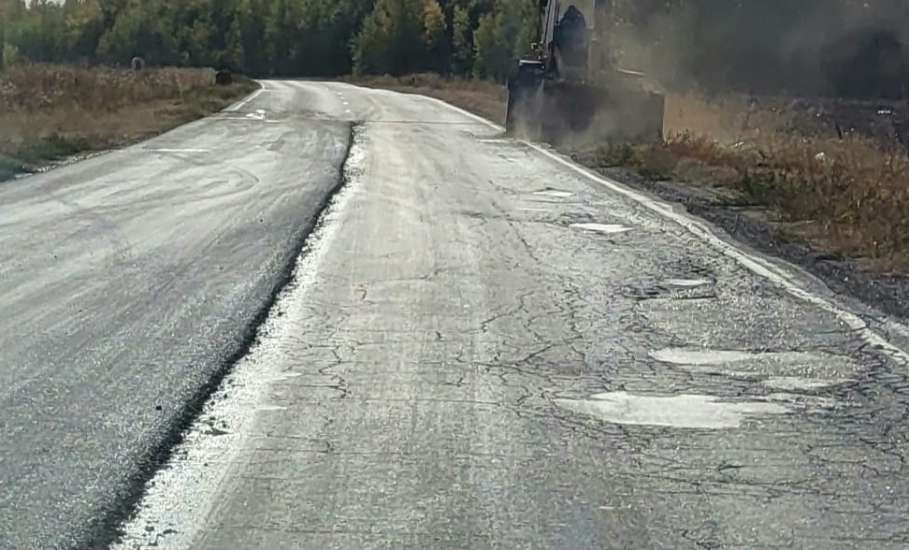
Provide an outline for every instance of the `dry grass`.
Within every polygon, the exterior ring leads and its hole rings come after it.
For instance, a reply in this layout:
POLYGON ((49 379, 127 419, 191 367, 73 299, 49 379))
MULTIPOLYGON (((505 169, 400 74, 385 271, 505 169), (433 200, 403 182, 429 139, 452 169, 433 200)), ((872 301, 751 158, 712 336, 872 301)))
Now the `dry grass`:
POLYGON ((499 124, 504 124, 506 92, 503 85, 482 80, 443 77, 436 74, 417 74, 402 77, 382 76, 349 78, 350 82, 358 85, 424 95, 442 100, 477 114, 499 124))
POLYGON ((709 100, 694 94, 671 94, 666 96, 663 133, 668 136, 685 134, 709 136, 714 140, 721 142, 735 142, 744 140, 759 139, 764 135, 784 132, 791 124, 792 115, 783 113, 774 108, 757 108, 743 96, 730 96, 709 100))
POLYGON ((61 66, 30 65, 11 68, 0 76, 0 181, 18 172, 37 168, 51 161, 82 152, 112 148, 151 136, 221 109, 255 88, 255 83, 242 80, 231 86, 215 87, 213 71, 201 69, 152 69, 140 72, 102 68, 77 68, 61 66))
POLYGON ((783 233, 810 241, 818 248, 847 256, 866 259, 869 266, 881 270, 909 270, 909 158, 903 150, 886 150, 870 140, 858 139, 805 138, 774 134, 755 141, 726 144, 705 137, 683 134, 669 138, 663 144, 651 146, 614 146, 599 148, 582 156, 583 161, 595 167, 629 165, 638 169, 644 176, 654 180, 673 180, 732 189, 744 195, 751 203, 765 205, 780 217, 783 233))

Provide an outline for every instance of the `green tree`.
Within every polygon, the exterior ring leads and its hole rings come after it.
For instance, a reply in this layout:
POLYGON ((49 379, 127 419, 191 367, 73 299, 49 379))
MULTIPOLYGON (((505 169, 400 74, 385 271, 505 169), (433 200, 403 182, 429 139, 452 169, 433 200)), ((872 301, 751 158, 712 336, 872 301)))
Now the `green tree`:
POLYGON ((78 60, 91 60, 95 55, 101 38, 104 33, 104 17, 101 5, 98 0, 67 0, 64 9, 66 32, 65 43, 70 58, 78 60))
POLYGON ((473 72, 475 77, 479 78, 494 77, 497 70, 507 56, 504 50, 504 45, 497 41, 497 18, 495 14, 490 13, 481 17, 474 36, 475 62, 473 66, 473 72))
POLYGON ((471 24, 469 9, 459 6, 454 8, 453 17, 453 21, 452 40, 453 44, 452 59, 452 66, 455 73, 461 75, 466 75, 471 73, 473 65, 474 53, 474 45, 473 28, 471 24))
POLYGON ((251 74, 260 75, 269 74, 267 50, 265 46, 265 21, 257 2, 253 0, 239 0, 234 9, 229 40, 230 45, 229 50, 233 55, 232 64, 234 68, 251 74))
POLYGON ((390 47, 390 39, 386 30, 389 24, 383 20, 386 14, 376 11, 365 19, 362 29, 356 38, 353 47, 354 71, 358 74, 381 74, 389 72, 389 64, 385 54, 390 47))
POLYGON ((134 0, 129 7, 118 12, 112 27, 101 38, 98 49, 99 56, 108 62, 116 64, 128 64, 133 57, 142 57, 150 64, 176 64, 179 60, 173 30, 168 17, 161 4, 153 0, 134 0))
POLYGON ((493 12, 485 14, 480 18, 478 27, 474 35, 475 59, 473 70, 476 77, 503 80, 512 72, 517 58, 530 50, 531 43, 536 40, 536 32, 538 8, 535 0, 499 0, 496 4, 493 12))
POLYGON ((273 0, 270 12, 266 15, 264 29, 264 36, 270 74, 283 75, 293 74, 293 62, 295 40, 299 31, 295 14, 296 3, 291 0, 273 0))
POLYGON ((226 48, 223 61, 226 67, 233 71, 244 71, 244 53, 241 22, 239 17, 235 17, 232 21, 231 26, 228 32, 226 48))
POLYGON ((428 58, 428 64, 426 68, 439 72, 447 72, 446 54, 448 53, 447 36, 447 25, 444 12, 437 0, 424 0, 423 24, 424 28, 423 42, 428 58))
POLYGON ((353 51, 356 71, 360 73, 386 73, 398 75, 426 68, 428 57, 424 41, 424 0, 378 0, 373 10, 364 22, 362 31, 355 40, 353 51))

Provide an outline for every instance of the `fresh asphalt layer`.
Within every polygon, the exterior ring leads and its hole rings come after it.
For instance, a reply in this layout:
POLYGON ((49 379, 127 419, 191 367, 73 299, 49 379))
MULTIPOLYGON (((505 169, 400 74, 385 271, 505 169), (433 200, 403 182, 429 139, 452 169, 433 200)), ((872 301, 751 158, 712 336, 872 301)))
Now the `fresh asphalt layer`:
POLYGON ((271 122, 248 104, 181 128, 145 143, 40 175, 0 184, 0 439, 0 549, 81 547, 96 539, 149 472, 197 397, 250 344, 258 320, 292 267, 304 239, 331 190, 340 184, 340 170, 349 144, 351 125, 347 121, 313 120, 295 110, 304 100, 293 87, 280 87, 256 95, 271 108, 271 122))
POLYGON ((268 81, 262 91, 230 111, 132 148, 0 188, 0 392, 4 441, 0 446, 0 548, 77 547, 108 539, 134 497, 142 497, 115 548, 724 548, 728 547, 905 548, 909 542, 909 479, 906 474, 909 405, 904 327, 843 301, 806 275, 737 247, 685 213, 589 173, 549 150, 503 137, 494 125, 430 99, 331 83, 268 81), (179 443, 174 431, 226 371, 227 376, 179 443), (148 461, 167 456, 165 469, 148 461))

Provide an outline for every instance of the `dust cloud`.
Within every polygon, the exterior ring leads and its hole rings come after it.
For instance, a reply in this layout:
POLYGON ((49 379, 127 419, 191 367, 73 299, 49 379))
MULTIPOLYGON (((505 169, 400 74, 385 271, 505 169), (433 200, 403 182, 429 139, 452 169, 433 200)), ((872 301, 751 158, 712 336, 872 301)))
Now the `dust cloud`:
POLYGON ((897 99, 906 97, 909 88, 909 3, 904 0, 680 0, 669 2, 650 0, 615 0, 600 3, 600 25, 607 30, 602 42, 617 65, 643 71, 664 90, 676 92, 695 91, 709 95, 733 91, 755 94, 897 99))

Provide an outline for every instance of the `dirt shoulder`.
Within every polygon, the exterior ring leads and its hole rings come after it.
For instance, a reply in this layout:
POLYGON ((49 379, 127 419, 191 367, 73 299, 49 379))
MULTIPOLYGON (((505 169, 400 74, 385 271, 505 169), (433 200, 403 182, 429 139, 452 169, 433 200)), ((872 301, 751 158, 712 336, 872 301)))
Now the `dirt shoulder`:
POLYGON ((216 86, 213 71, 202 69, 151 69, 139 72, 106 68, 79 68, 63 66, 32 65, 11 68, 0 74, 0 181, 44 169, 68 158, 124 146, 153 136, 223 109, 259 87, 255 82, 241 78, 226 86, 216 86))
MULTIPOLYGON (((865 141, 797 138, 756 141, 751 145, 713 146, 709 141, 679 135, 660 145, 638 147, 605 145, 563 151, 583 165, 630 186, 685 206, 688 211, 724 229, 731 237, 766 254, 785 259, 819 278, 834 292, 849 295, 886 314, 909 320, 909 231, 902 226, 909 223, 909 161, 904 152, 882 150, 865 141)), ((483 82, 449 80, 428 74, 410 77, 351 80, 357 84, 435 97, 500 123, 503 119, 505 94, 502 86, 483 82)))

